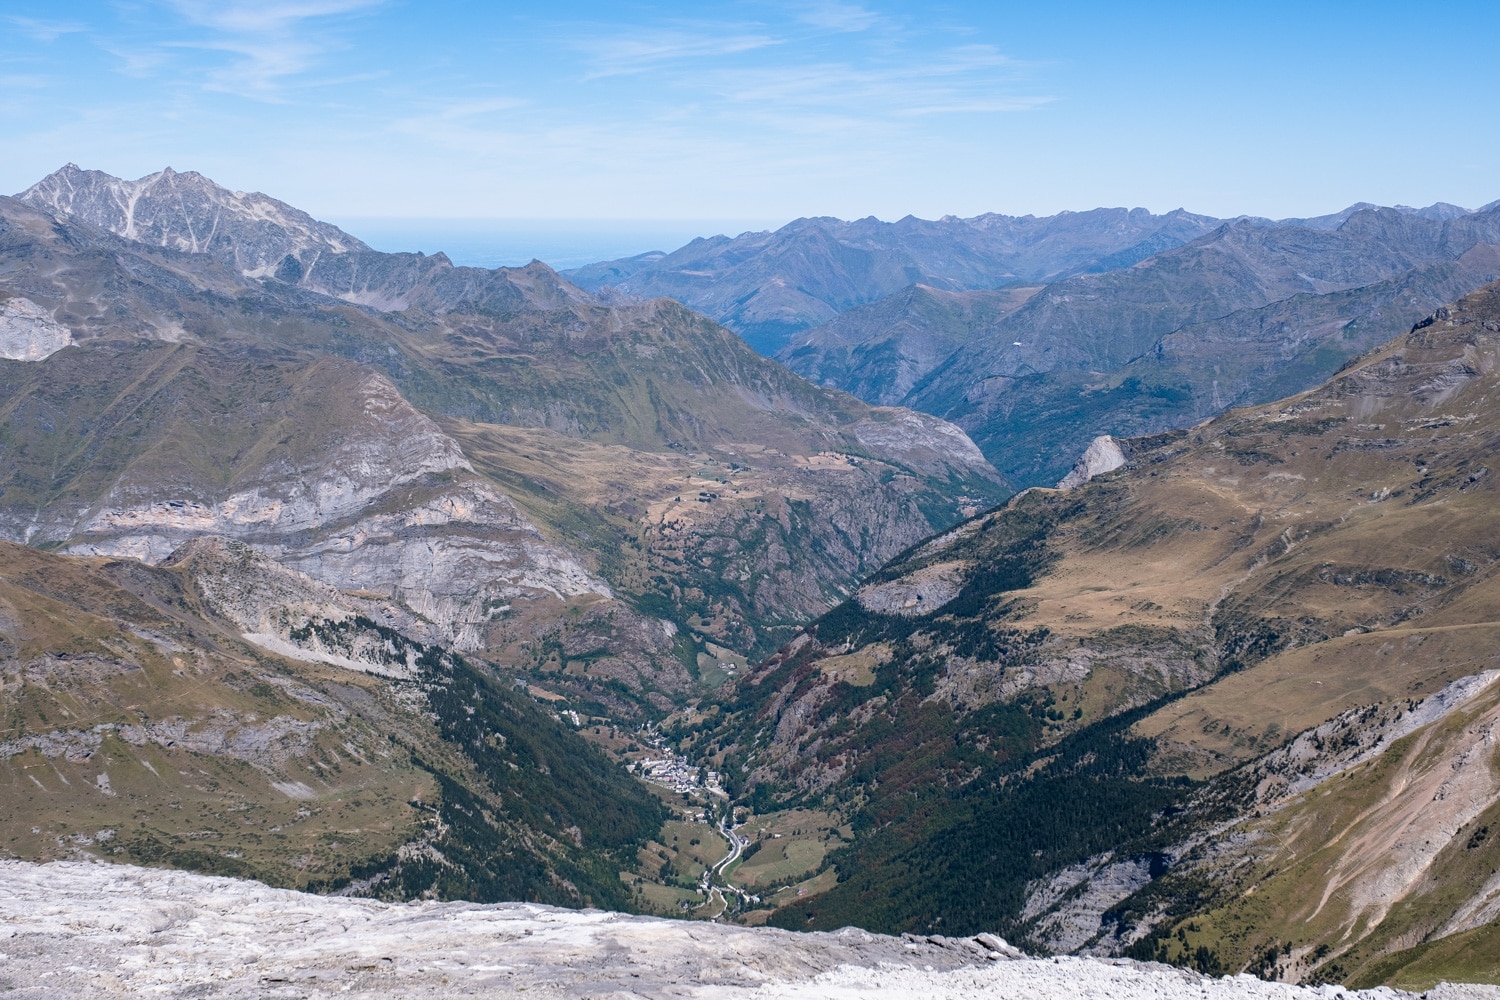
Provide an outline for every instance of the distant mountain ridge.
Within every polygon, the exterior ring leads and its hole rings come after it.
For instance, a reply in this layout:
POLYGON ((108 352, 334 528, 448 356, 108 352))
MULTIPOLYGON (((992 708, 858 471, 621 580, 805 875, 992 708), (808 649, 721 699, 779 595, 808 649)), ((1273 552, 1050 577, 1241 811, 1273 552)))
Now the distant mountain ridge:
POLYGON ((796 332, 827 321, 846 309, 878 300, 916 282, 952 291, 1053 280, 1061 275, 1137 261, 1165 247, 1181 245, 1213 229, 1220 221, 1179 210, 1158 216, 1143 209, 1099 209, 1040 218, 988 214, 964 220, 950 215, 932 222, 909 216, 891 224, 872 218, 848 222, 831 218, 798 219, 776 231, 698 239, 670 253, 652 253, 565 271, 566 278, 592 291, 608 286, 629 295, 673 297, 731 327, 763 354, 773 354, 796 332))
POLYGON ((1022 307, 1043 286, 1023 285, 994 290, 946 291, 918 283, 876 302, 848 309, 826 324, 797 334, 775 357, 784 364, 818 384, 836 386, 879 405, 896 405, 919 383, 973 337, 982 335, 1006 316, 1022 307))
MULTIPOLYGON (((1360 202, 1338 213, 1313 218, 1276 220, 1246 216, 1224 220, 1178 209, 1158 216, 1144 209, 1103 208, 1038 217, 988 213, 967 219, 949 215, 934 221, 908 216, 893 223, 871 218, 849 221, 826 217, 800 218, 774 231, 700 238, 672 251, 656 251, 566 270, 567 279, 594 292, 607 287, 628 295, 672 297, 734 329, 762 354, 775 355, 799 332, 827 322, 848 309, 874 302, 915 283, 945 291, 992 289, 1005 285, 1047 283, 1076 275, 1124 268, 1199 238, 1230 222, 1271 228, 1338 229, 1352 214, 1378 206, 1360 202)), ((1391 211, 1441 222, 1470 213, 1465 209, 1441 202, 1424 208, 1399 207, 1391 211)))
POLYGON ((1165 404, 1157 424, 1117 427, 1142 400, 1119 400, 1063 429, 1066 452, 1077 453, 1097 433, 1146 433, 1197 421, 1228 406, 1265 400, 1326 378, 1344 361, 1383 342, 1441 304, 1494 280, 1494 255, 1476 248, 1500 247, 1500 208, 1444 219, 1389 209, 1360 209, 1334 229, 1263 225, 1249 219, 1224 224, 1205 236, 1126 268, 1056 281, 980 335, 970 337, 900 402, 959 422, 1006 473, 1026 484, 1055 482, 1067 468, 1031 447, 1032 415, 1046 414, 1092 393, 1096 405, 1133 375, 1144 396, 1160 396, 1165 404), (1345 296, 1352 290, 1405 279, 1415 290, 1420 274, 1456 268, 1455 281, 1437 281, 1432 293, 1387 300, 1362 316, 1348 314, 1345 296), (1281 322, 1269 327, 1261 310, 1296 299, 1301 315, 1283 314, 1281 322), (1190 331, 1218 323, 1217 350, 1205 351, 1190 331), (1174 363, 1172 348, 1194 356, 1193 364, 1174 363), (1282 377, 1306 365, 1303 383, 1282 377), (1254 371, 1248 370, 1246 350, 1255 357, 1254 371))
POLYGON ((1473 213, 1441 203, 1422 210, 1356 205, 1327 217, 1276 221, 1246 217, 1224 223, 1194 240, 1106 270, 1059 278, 1041 289, 947 292, 916 285, 795 335, 776 357, 809 378, 887 405, 906 405, 953 420, 968 430, 990 459, 1018 485, 1053 484, 1093 436, 1149 433, 1189 425, 1231 406, 1265 401, 1307 387, 1441 305, 1500 277, 1500 214, 1493 205, 1473 213))

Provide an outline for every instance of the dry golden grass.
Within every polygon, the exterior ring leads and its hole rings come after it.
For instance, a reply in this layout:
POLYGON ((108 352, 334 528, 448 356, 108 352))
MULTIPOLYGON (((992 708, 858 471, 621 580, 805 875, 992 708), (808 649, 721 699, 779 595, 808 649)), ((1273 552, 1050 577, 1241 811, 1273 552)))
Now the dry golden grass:
MULTIPOLYGON (((1417 697, 1489 665, 1500 627, 1500 572, 1491 540, 1500 535, 1500 507, 1489 471, 1497 420, 1489 401, 1500 365, 1496 337, 1476 334, 1496 295, 1472 299, 1469 322, 1430 327, 1377 353, 1326 386, 1275 404, 1232 412, 1159 447, 1169 460, 1137 455, 1138 471, 1107 476, 1075 493, 1088 503, 1086 516, 1068 519, 1049 541, 1061 557, 1028 589, 1018 592, 1018 624, 1089 645, 1120 626, 1169 629, 1198 645, 1223 644, 1225 627, 1267 627, 1278 634, 1272 653, 1168 706, 1138 725, 1138 733, 1164 739, 1160 766, 1202 777, 1234 765, 1353 706, 1417 697)), ((1090 718, 1129 698, 1124 678, 1091 677, 1080 685, 1090 718)))
POLYGON ((828 657, 817 662, 818 669, 832 680, 841 681, 857 687, 865 687, 874 683, 876 669, 888 661, 892 654, 890 647, 882 643, 876 643, 858 649, 850 653, 828 657))
POLYGON ((1246 819, 1220 863, 1234 872, 1232 887, 1209 912, 1195 916, 1188 931, 1187 951, 1201 941, 1216 947, 1228 965, 1243 962, 1284 941, 1292 943, 1291 960, 1303 975, 1323 959, 1312 954, 1319 943, 1330 948, 1338 979, 1365 986, 1391 981, 1406 988, 1429 988, 1437 978, 1468 978, 1477 968, 1494 968, 1494 926, 1465 933, 1462 914, 1478 912, 1474 901, 1495 890, 1494 870, 1500 859, 1500 841, 1488 835, 1500 822, 1494 796, 1500 785, 1485 735, 1500 721, 1500 688, 1493 686, 1450 717, 1397 741, 1387 752, 1296 796, 1283 809, 1246 819), (1466 964, 1453 945, 1460 939, 1479 951, 1477 963, 1466 964))
MULTIPOLYGON (((1500 380, 1500 290, 1488 291, 1352 368, 1325 387, 1279 403, 1233 412, 1160 447, 1176 455, 1085 487, 1088 517, 1071 519, 1053 540, 1062 558, 1025 594, 1024 623, 1091 643, 1113 625, 1161 626, 1198 636, 1239 667, 1137 722, 1134 731, 1157 741, 1156 771, 1206 778, 1247 761, 1350 709, 1420 701, 1455 680, 1500 666, 1500 508, 1492 475, 1500 418, 1492 403, 1500 380)), ((1232 971, 1286 945, 1282 963, 1296 975, 1306 975, 1327 958, 1326 974, 1370 985, 1384 981, 1422 989, 1452 970, 1462 977, 1495 968, 1496 926, 1463 931, 1495 891, 1498 762, 1489 736, 1500 723, 1500 692, 1493 687, 1454 715, 1408 736, 1374 759, 1250 817, 1204 861, 1221 892, 1211 909, 1193 914, 1165 944, 1168 958, 1186 958, 1204 944, 1232 971)), ((1119 695, 1097 673, 1081 686, 1091 704, 1119 695)))
POLYGON ((1388 630, 1337 638, 1275 656, 1243 672, 1229 675, 1172 703, 1136 725, 1136 732, 1160 740, 1163 768, 1202 778, 1259 755, 1290 737, 1354 707, 1426 697, 1452 681, 1494 666, 1494 650, 1500 647, 1500 623, 1388 630))

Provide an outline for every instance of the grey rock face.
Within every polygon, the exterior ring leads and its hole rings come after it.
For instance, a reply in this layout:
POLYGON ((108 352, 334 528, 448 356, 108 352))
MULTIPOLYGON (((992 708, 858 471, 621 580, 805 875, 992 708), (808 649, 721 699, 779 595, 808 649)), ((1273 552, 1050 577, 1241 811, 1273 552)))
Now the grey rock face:
POLYGON ((1032 922, 1031 939, 1054 952, 1079 953, 1101 935, 1102 916, 1110 908, 1147 885, 1152 877, 1150 860, 1143 858, 1116 859, 1103 856, 1061 870, 1029 887, 1021 919, 1032 922))
POLYGON ((410 406, 384 376, 336 364, 308 374, 321 385, 303 388, 287 416, 309 421, 297 431, 298 446, 267 454, 262 465, 243 467, 235 485, 211 494, 203 489, 207 482, 164 479, 160 466, 135 462, 114 482, 97 512, 77 529, 89 539, 109 537, 111 553, 158 562, 182 541, 200 534, 281 535, 316 530, 362 514, 385 493, 435 475, 474 472, 456 443, 441 432, 433 421, 410 406), (318 407, 315 396, 321 391, 341 393, 340 420, 318 407))
MULTIPOLYGON (((135 352, 95 346, 99 358, 82 357, 61 376, 60 396, 32 383, 32 405, 46 410, 67 404, 69 378, 104 367, 161 375, 160 363, 176 355, 180 367, 154 386, 151 405, 138 404, 134 416, 112 425, 110 411, 78 415, 99 436, 101 456, 89 471, 94 496, 80 486, 45 500, 29 517, 0 505, 0 529, 16 541, 60 543, 69 553, 134 558, 158 564, 190 541, 210 535, 239 540, 297 572, 340 590, 358 591, 419 617, 431 627, 413 638, 469 650, 484 647, 491 625, 516 603, 561 602, 586 595, 608 600, 611 588, 586 570, 575 554, 547 540, 506 494, 476 474, 457 443, 405 400, 389 379, 365 367, 333 359, 277 369, 274 377, 216 354, 157 347, 146 362, 135 352), (226 380, 212 390, 204 382, 216 375, 226 380)), ((22 465, 41 454, 22 447, 12 459, 22 465)), ((52 410, 49 427, 75 419, 52 410)), ((268 630, 247 619, 239 625, 258 634, 268 630)))
POLYGON ((414 671, 410 662, 384 638, 358 623, 358 617, 389 626, 420 643, 451 639, 432 623, 413 614, 400 603, 355 596, 282 565, 248 545, 214 536, 197 537, 179 548, 165 565, 186 570, 209 611, 241 629, 242 637, 257 646, 290 658, 392 677, 411 677, 414 671))
POLYGON ((49 312, 27 298, 14 296, 0 301, 0 358, 28 361, 38 361, 73 343, 72 332, 55 320, 49 312))
POLYGON ((180 173, 168 168, 132 182, 95 170, 83 170, 70 163, 16 196, 27 204, 62 214, 135 241, 219 258, 247 275, 271 275, 288 256, 296 259, 315 252, 343 253, 370 249, 361 241, 286 204, 262 194, 231 191, 192 171, 180 173))
POLYGON ((951 561, 927 566, 893 581, 868 585, 857 592, 856 598, 866 610, 912 617, 929 614, 938 610, 958 595, 970 566, 962 561, 951 561))
POLYGON ((1111 435, 1101 435, 1093 440, 1068 475, 1057 484, 1058 489, 1071 489, 1089 482, 1094 477, 1122 467, 1126 462, 1126 457, 1119 445, 1111 435))
POLYGON ((911 410, 894 409, 884 415, 887 419, 865 419, 852 426, 851 432, 860 443, 882 454, 889 455, 906 465, 929 474, 941 474, 953 466, 964 467, 973 474, 983 475, 990 467, 977 447, 955 424, 911 410))
MULTIPOLYGON (((963 938, 873 935, 850 928, 832 933, 798 933, 563 910, 532 904, 390 904, 298 894, 248 882, 113 865, 0 863, 0 981, 38 997, 158 995, 167 997, 216 996, 386 997, 427 998, 481 994, 581 998, 814 998, 880 996, 903 1000, 943 1000, 987 996, 1042 1000, 1105 996, 1121 1000, 1313 1000, 1334 995, 1371 1000, 1409 996, 1382 988, 1357 994, 1339 987, 1295 987, 1244 976, 1215 979, 1160 965, 1090 959, 1024 959, 994 934, 963 938)), ((1424 995, 1438 1000, 1477 1000, 1500 995, 1496 987, 1444 985, 1424 995)))

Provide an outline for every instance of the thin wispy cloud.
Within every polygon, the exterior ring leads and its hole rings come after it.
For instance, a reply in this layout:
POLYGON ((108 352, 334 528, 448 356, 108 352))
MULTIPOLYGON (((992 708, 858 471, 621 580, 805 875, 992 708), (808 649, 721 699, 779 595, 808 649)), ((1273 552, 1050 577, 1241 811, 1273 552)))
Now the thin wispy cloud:
POLYGON ((800 9, 797 18, 800 22, 818 28, 839 32, 862 32, 887 22, 881 15, 858 4, 843 3, 830 0, 830 2, 818 3, 800 9))
POLYGON ((764 67, 710 72, 703 85, 729 105, 778 111, 790 119, 811 109, 823 114, 835 109, 855 121, 947 114, 999 113, 1030 110, 1054 101, 1053 96, 1028 92, 1024 67, 990 47, 966 46, 905 59, 864 66, 834 62, 792 67, 764 67))
POLYGON ((472 119, 514 110, 526 106, 527 102, 516 98, 496 98, 487 100, 478 100, 451 105, 438 112, 436 117, 449 121, 472 119))
POLYGON ((961 72, 971 70, 990 70, 1002 68, 1019 72, 1026 70, 1025 64, 1003 53, 992 45, 970 44, 949 48, 942 51, 939 58, 933 62, 933 71, 961 72))
POLYGON ((324 51, 322 47, 292 38, 260 40, 225 38, 213 40, 171 43, 171 47, 225 54, 234 57, 229 65, 208 71, 203 86, 212 89, 267 100, 281 100, 281 83, 287 78, 302 74, 314 66, 318 55, 324 51))
POLYGON ((80 21, 60 21, 19 16, 5 16, 0 20, 13 25, 30 38, 43 42, 51 42, 65 35, 87 32, 88 26, 80 21))
POLYGON ((644 25, 591 24, 558 47, 564 70, 577 67, 564 99, 527 91, 527 100, 478 98, 431 105, 387 124, 403 143, 439 152, 454 163, 483 164, 484 172, 513 178, 546 167, 555 182, 594 199, 656 197, 679 203, 666 178, 695 175, 685 189, 723 191, 796 187, 840 177, 859 184, 909 168, 955 127, 943 119, 1027 112, 1055 100, 1035 86, 1036 67, 961 32, 911 27, 854 2, 798 6, 765 23, 673 20, 644 25), (589 180, 597 163, 610 163, 610 179, 589 180))
POLYGON ((734 127, 793 135, 850 134, 875 129, 892 136, 922 120, 946 116, 1003 114, 1035 110, 1056 100, 1030 85, 1032 67, 989 44, 971 42, 962 32, 913 28, 859 3, 829 0, 797 7, 771 26, 740 23, 664 23, 649 31, 608 26, 570 45, 586 59, 585 85, 610 77, 635 77, 634 120, 660 122, 724 133, 734 127))
POLYGON ((155 76, 170 63, 172 56, 167 46, 140 46, 119 44, 112 40, 95 40, 100 50, 115 58, 114 70, 124 76, 140 79, 147 79, 155 76))
POLYGON ((240 0, 169 0, 169 6, 190 26, 207 31, 206 35, 167 43, 170 48, 228 55, 230 62, 205 72, 203 87, 274 103, 285 99, 284 89, 288 81, 317 69, 326 54, 343 46, 337 37, 328 31, 324 22, 349 15, 367 14, 385 5, 385 0, 309 0, 305 2, 257 3, 240 0))
POLYGON ((1053 103, 1057 98, 1049 96, 1011 96, 1013 97, 977 98, 945 102, 918 103, 893 111, 895 116, 914 118, 923 116, 1004 113, 1032 111, 1053 103))
POLYGON ((170 5, 183 17, 196 24, 229 32, 266 35, 283 33, 307 20, 367 11, 384 5, 385 0, 309 0, 293 3, 259 3, 240 0, 170 0, 170 5))
POLYGON ((643 73, 670 64, 690 60, 712 59, 755 51, 780 44, 780 39, 766 33, 738 31, 688 31, 664 29, 659 31, 629 35, 602 34, 576 42, 575 47, 589 58, 591 65, 585 79, 643 73))

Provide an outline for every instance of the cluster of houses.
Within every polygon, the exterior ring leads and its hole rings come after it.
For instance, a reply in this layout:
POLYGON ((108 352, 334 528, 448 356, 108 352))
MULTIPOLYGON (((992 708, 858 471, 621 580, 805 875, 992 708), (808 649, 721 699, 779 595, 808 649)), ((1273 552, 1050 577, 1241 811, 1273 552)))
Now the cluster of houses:
POLYGON ((671 755, 662 757, 646 757, 631 766, 641 777, 680 793, 692 793, 704 791, 714 795, 723 795, 719 772, 711 770, 701 770, 684 757, 671 755))

